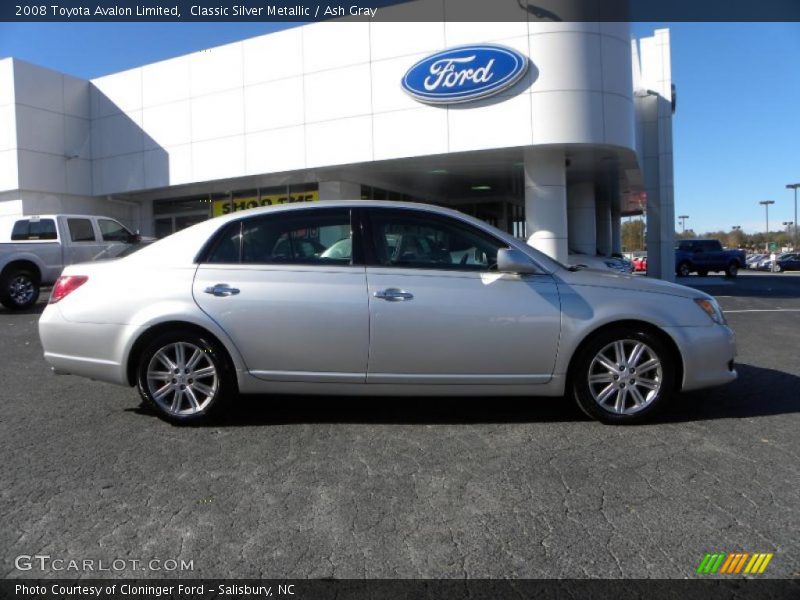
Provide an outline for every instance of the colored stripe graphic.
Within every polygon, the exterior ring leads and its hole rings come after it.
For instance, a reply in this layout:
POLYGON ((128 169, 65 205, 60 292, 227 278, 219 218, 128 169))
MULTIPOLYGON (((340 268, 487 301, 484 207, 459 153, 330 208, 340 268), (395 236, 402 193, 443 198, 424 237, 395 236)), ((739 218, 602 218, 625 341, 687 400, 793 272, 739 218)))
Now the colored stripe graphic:
POLYGON ((737 564, 734 572, 737 574, 741 571, 743 567, 745 562, 749 556, 749 553, 741 553, 741 558, 737 564))
POLYGON ((765 555, 757 553, 755 553, 747 565, 744 571, 745 574, 748 574, 752 572, 756 572, 760 565, 765 555))
POLYGON ((741 552, 733 553, 716 552, 712 553, 706 553, 695 571, 699 574, 759 574, 763 573, 774 555, 773 553, 753 553, 741 552))
POLYGON ((700 564, 698 566, 696 571, 698 574, 707 572, 705 570, 705 569, 711 557, 711 554, 707 553, 706 553, 700 564))
POLYGON ((758 571, 759 574, 764 572, 767 566, 773 557, 774 553, 767 553, 763 562, 762 562, 758 571))
POLYGON ((733 560, 735 556, 735 554, 729 554, 727 559, 723 565, 721 569, 721 573, 726 573, 730 567, 730 566, 733 562, 733 560))
POLYGON ((717 559, 711 568, 710 573, 716 573, 726 556, 726 553, 719 553, 719 555, 717 559))

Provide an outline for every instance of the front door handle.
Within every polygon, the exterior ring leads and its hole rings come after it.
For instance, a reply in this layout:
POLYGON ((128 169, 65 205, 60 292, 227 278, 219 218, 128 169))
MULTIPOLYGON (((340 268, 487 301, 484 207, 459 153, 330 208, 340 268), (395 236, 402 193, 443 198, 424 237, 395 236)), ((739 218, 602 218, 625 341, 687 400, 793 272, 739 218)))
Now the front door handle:
POLYGON ((414 296, 410 292, 396 288, 390 288, 383 290, 374 292, 373 296, 376 298, 394 302, 399 301, 411 300, 414 296))
POLYGON ((241 293, 239 289, 230 287, 229 284, 219 283, 213 286, 208 287, 203 291, 206 293, 211 294, 217 297, 225 297, 241 293))

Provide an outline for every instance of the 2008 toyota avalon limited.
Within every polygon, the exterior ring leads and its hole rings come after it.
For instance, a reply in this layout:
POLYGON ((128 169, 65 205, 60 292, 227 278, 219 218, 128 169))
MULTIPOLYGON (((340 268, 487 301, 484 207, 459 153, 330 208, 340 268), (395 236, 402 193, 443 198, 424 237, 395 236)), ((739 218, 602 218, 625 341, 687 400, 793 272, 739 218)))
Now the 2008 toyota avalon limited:
POLYGON ((137 387, 144 400, 171 423, 193 423, 210 417, 240 393, 463 396, 572 396, 587 414, 606 423, 632 423, 646 418, 678 392, 726 383, 736 378, 734 336, 714 298, 684 286, 605 271, 568 268, 505 233, 461 213, 429 205, 371 201, 338 201, 255 209, 202 222, 121 259, 66 267, 38 324, 45 357, 56 371, 137 387))

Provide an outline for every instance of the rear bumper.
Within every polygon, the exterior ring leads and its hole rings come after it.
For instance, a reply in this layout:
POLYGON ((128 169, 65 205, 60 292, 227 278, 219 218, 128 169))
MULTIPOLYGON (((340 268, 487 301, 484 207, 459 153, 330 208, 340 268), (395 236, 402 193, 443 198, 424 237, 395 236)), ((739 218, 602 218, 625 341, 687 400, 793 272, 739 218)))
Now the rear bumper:
POLYGON ((44 351, 44 358, 56 374, 71 374, 122 385, 128 385, 126 370, 123 359, 123 340, 127 339, 129 326, 116 324, 75 323, 65 320, 57 305, 48 305, 39 320, 39 335, 44 351))
POLYGON ((682 391, 690 391, 730 383, 737 378, 734 362, 736 355, 736 342, 734 332, 727 326, 714 325, 707 327, 689 327, 665 328, 676 342, 683 358, 683 379, 681 387, 682 391))

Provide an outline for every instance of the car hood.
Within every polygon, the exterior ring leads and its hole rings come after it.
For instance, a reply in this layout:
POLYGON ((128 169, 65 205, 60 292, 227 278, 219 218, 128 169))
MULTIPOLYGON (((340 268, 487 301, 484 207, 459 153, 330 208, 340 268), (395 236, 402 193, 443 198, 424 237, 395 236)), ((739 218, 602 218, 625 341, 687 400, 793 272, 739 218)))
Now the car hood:
POLYGON ((711 297, 709 295, 696 289, 678 284, 652 278, 623 274, 608 270, 586 269, 571 271, 565 269, 557 273, 561 280, 572 286, 589 286, 611 288, 626 291, 636 291, 670 295, 687 298, 711 297))

